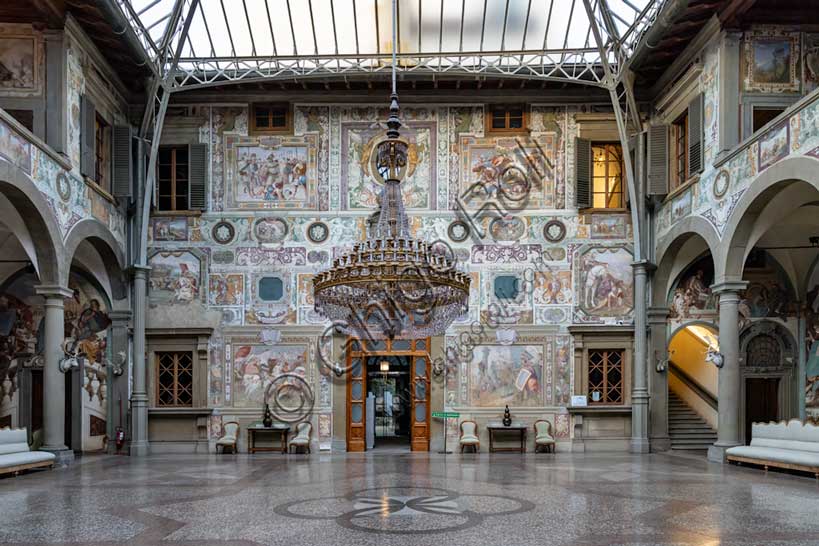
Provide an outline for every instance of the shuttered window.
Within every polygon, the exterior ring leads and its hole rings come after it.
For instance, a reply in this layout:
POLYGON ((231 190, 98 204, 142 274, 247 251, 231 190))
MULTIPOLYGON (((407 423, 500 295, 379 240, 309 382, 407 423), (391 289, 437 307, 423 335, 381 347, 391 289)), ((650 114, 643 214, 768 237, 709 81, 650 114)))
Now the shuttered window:
POLYGON ((622 148, 620 144, 610 143, 594 143, 592 147, 593 166, 592 171, 592 207, 601 209, 612 208, 624 208, 623 187, 624 180, 622 148))
POLYGON ((575 143, 575 190, 576 204, 577 208, 587 208, 592 206, 592 150, 591 141, 584 139, 576 138, 575 143))
POLYGON ((207 151, 207 145, 203 144, 160 146, 159 154, 157 160, 157 172, 156 205, 157 211, 166 212, 204 210, 206 205, 206 185, 208 156, 207 151))
POLYGON ((647 180, 648 186, 647 190, 648 195, 655 196, 661 196, 666 195, 669 191, 669 156, 668 151, 669 127, 665 125, 649 126, 648 135, 648 166, 647 180))
POLYGON ((112 159, 113 163, 112 170, 113 175, 112 184, 112 188, 113 194, 117 197, 130 197, 132 194, 132 132, 130 126, 115 126, 113 129, 113 136, 112 159))
POLYGON ((704 139, 703 128, 703 119, 704 99, 703 94, 698 94, 689 104, 687 117, 688 155, 688 177, 693 176, 702 172, 704 156, 703 151, 703 143, 704 139))

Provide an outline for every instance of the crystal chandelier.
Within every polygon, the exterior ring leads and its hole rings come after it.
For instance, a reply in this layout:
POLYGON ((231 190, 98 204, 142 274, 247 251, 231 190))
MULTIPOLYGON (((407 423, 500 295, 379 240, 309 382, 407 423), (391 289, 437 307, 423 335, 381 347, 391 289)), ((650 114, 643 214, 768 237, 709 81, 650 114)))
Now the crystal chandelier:
MULTIPOLYGON (((470 281, 468 275, 456 269, 455 260, 443 253, 434 252, 428 243, 412 237, 399 186, 409 168, 408 156, 409 142, 400 136, 399 104, 396 89, 396 54, 393 46, 392 73, 392 91, 385 139, 374 146, 371 158, 371 173, 382 186, 378 219, 369 232, 367 240, 356 243, 351 251, 334 260, 333 267, 316 275, 313 280, 315 310, 332 321, 338 332, 357 337, 377 339, 410 338, 414 339, 443 334, 452 322, 467 311, 470 281)), ((394 0, 393 5, 393 45, 396 41, 397 29, 394 0)))

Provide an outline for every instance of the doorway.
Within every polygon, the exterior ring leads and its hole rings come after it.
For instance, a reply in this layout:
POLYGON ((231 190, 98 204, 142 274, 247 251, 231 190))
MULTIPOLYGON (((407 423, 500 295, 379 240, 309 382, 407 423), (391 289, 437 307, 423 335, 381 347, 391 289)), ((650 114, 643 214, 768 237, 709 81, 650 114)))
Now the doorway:
POLYGON ((346 425, 347 452, 363 452, 371 445, 377 447, 389 445, 409 446, 411 451, 428 451, 430 440, 430 372, 429 339, 411 340, 362 340, 350 338, 344 347, 347 358, 347 384, 346 425))
POLYGON ((747 378, 745 386, 745 444, 750 444, 752 437, 752 423, 757 422, 779 421, 779 404, 778 395, 780 378, 747 378))
POLYGON ((410 409, 412 401, 410 374, 410 356, 373 356, 367 358, 367 449, 390 447, 410 447, 410 409))

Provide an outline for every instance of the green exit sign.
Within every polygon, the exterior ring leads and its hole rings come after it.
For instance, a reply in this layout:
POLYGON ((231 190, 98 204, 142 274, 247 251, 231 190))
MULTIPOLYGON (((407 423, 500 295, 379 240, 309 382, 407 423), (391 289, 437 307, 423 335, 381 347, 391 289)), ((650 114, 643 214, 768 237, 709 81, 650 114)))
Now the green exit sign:
POLYGON ((460 413, 454 412, 432 412, 432 417, 435 418, 440 418, 444 419, 449 418, 458 418, 460 417, 460 413))

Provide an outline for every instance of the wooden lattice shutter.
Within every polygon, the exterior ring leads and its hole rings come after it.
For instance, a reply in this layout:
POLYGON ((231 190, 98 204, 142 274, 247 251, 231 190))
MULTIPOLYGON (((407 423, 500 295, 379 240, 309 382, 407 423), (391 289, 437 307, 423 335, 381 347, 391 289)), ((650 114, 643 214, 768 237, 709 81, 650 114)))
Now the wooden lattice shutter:
POLYGON ((703 101, 703 94, 699 93, 689 104, 688 111, 689 163, 688 168, 689 177, 701 172, 703 169, 703 101))
POLYGON ((130 126, 113 126, 113 151, 112 155, 113 163, 113 180, 112 187, 113 193, 116 197, 125 198, 131 197, 132 193, 132 152, 131 143, 132 135, 130 126))
POLYGON ((592 206, 592 150, 591 141, 584 139, 576 138, 575 143, 575 195, 577 208, 587 208, 592 206))
POLYGON ((85 176, 92 178, 96 178, 96 152, 95 148, 96 142, 96 133, 95 129, 96 121, 96 111, 94 103, 86 94, 81 97, 81 118, 80 151, 81 155, 80 160, 80 172, 85 176))
POLYGON ((189 201, 189 208, 192 210, 200 210, 204 211, 206 207, 206 191, 208 152, 208 148, 207 144, 191 144, 189 147, 189 182, 190 186, 189 201))
POLYGON ((648 195, 658 196, 665 195, 669 192, 669 162, 668 151, 669 129, 668 125, 658 125, 656 126, 650 126, 648 132, 648 140, 647 191, 648 195))

